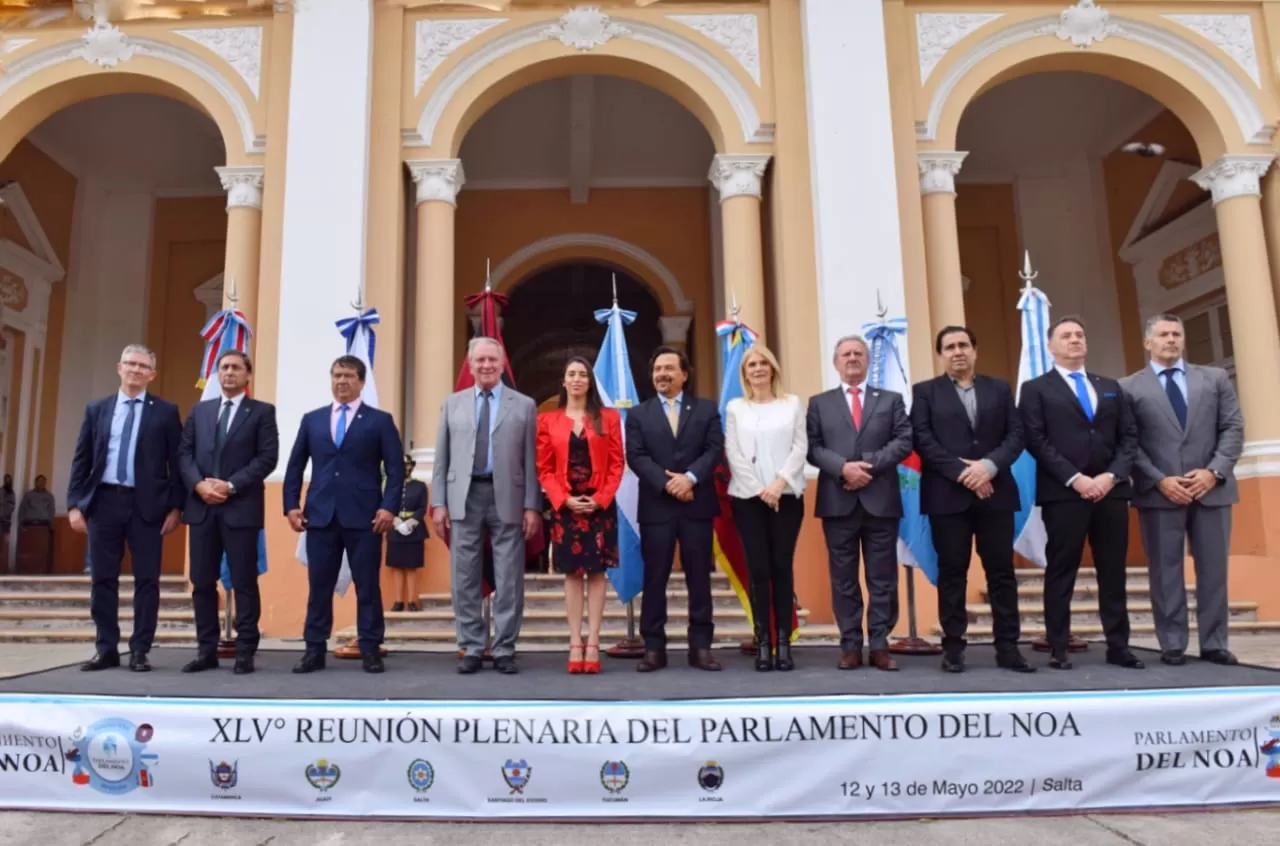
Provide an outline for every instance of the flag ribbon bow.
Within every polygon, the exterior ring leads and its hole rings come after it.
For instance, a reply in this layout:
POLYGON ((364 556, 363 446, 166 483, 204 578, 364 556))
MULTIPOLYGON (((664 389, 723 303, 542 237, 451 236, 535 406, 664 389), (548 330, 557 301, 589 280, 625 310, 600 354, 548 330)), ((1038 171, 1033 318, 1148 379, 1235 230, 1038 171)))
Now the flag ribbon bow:
POLYGON ((885 369, 888 365, 890 357, 894 360, 903 384, 906 384, 906 374, 900 356, 897 352, 898 337, 905 337, 908 323, 902 318, 881 320, 866 327, 865 335, 869 348, 870 357, 869 370, 869 382, 879 388, 885 385, 885 369))
POLYGON ((200 376, 197 387, 203 389, 208 380, 212 376, 219 354, 230 349, 247 350, 249 338, 253 336, 245 315, 237 309, 223 309, 216 313, 202 329, 200 335, 205 344, 200 376))
POLYGON ((335 324, 344 338, 347 352, 351 351, 358 327, 364 327, 368 337, 368 347, 369 367, 374 363, 376 337, 371 327, 380 323, 380 317, 376 308, 369 308, 358 316, 339 319, 335 324))
POLYGON ((725 346, 727 351, 741 344, 749 346, 755 342, 757 338, 756 333, 744 324, 736 320, 723 320, 717 322, 715 326, 717 336, 725 339, 725 346))

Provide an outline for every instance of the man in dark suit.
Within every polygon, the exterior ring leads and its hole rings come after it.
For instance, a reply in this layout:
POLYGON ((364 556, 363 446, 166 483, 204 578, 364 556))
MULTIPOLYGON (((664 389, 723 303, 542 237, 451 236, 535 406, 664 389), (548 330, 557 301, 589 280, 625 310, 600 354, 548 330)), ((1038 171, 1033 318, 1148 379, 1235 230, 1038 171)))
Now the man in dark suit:
POLYGON ((178 456, 182 426, 177 406, 147 392, 147 386, 156 376, 154 352, 141 345, 129 345, 123 350, 117 369, 121 382, 117 394, 88 403, 72 462, 67 496, 69 524, 74 531, 88 534, 92 576, 90 608, 96 629, 96 655, 80 668, 91 672, 119 666, 119 576, 126 542, 130 550, 134 584, 134 618, 130 644, 130 669, 136 672, 150 671, 148 657, 157 624, 163 536, 177 528, 183 489, 179 479, 178 456))
POLYGON ((364 361, 346 354, 330 366, 332 403, 304 415, 286 468, 283 496, 285 513, 293 530, 306 533, 309 591, 304 637, 306 653, 294 668, 294 673, 310 673, 324 668, 326 643, 333 631, 333 594, 345 552, 356 591, 358 640, 365 672, 380 673, 385 669, 379 650, 385 633, 380 587, 382 537, 393 524, 405 476, 401 437, 390 414, 361 402, 367 373, 364 361), (313 465, 305 506, 301 506, 303 477, 308 461, 313 465))
POLYGON ((943 630, 943 671, 964 671, 967 578, 974 538, 986 575, 993 618, 997 665, 1018 672, 1035 671, 1018 651, 1019 625, 1017 586, 1013 568, 1014 515, 1020 508, 1019 489, 1009 470, 1024 448, 1022 426, 1011 390, 1006 382, 976 373, 977 341, 968 327, 948 326, 939 331, 934 344, 946 373, 914 385, 911 418, 915 448, 921 460, 920 500, 922 513, 929 516, 938 563, 938 603, 940 624, 943 630))
POLYGON ((639 480, 638 512, 644 568, 644 585, 641 610, 641 634, 645 643, 645 655, 636 667, 639 672, 651 672, 667 667, 666 640, 667 604, 666 593, 677 541, 689 596, 688 664, 702 670, 717 671, 722 667, 711 654, 714 630, 711 591, 713 548, 713 520, 720 514, 713 473, 723 454, 724 438, 720 414, 714 402, 689 396, 684 389, 691 370, 685 353, 665 345, 654 352, 649 365, 657 394, 628 413, 625 426, 627 463, 639 480))
POLYGON ((912 452, 912 431, 901 394, 866 385, 870 350, 860 336, 848 336, 837 341, 833 359, 842 386, 812 397, 807 410, 808 461, 819 469, 815 515, 821 519, 828 551, 834 613, 841 635, 840 670, 853 670, 862 665, 864 603, 859 578, 859 546, 865 563, 869 598, 866 625, 870 643, 869 663, 881 670, 894 671, 899 668, 888 650, 888 639, 898 620, 898 586, 897 537, 903 507, 898 483, 898 464, 912 452))
POLYGON ((1047 533, 1044 602, 1050 668, 1071 669, 1067 651, 1070 636, 1071 604, 1085 541, 1089 542, 1097 574, 1099 611, 1107 643, 1106 662, 1135 670, 1145 667, 1129 650, 1130 629, 1127 610, 1125 570, 1128 544, 1128 502, 1133 495, 1129 477, 1136 450, 1136 429, 1130 409, 1116 380, 1086 372, 1087 341, 1084 326, 1077 317, 1060 317, 1048 331, 1048 346, 1055 362, 1054 368, 1022 385, 1019 406, 1028 450, 1037 462, 1036 495, 1047 533))
POLYGON ((258 536, 264 524, 264 480, 276 468, 279 448, 275 406, 246 396, 253 370, 250 358, 239 350, 221 352, 216 364, 221 395, 195 404, 184 427, 180 453, 181 477, 189 492, 182 521, 189 525, 190 575, 199 655, 182 668, 187 673, 218 668, 217 647, 219 631, 217 585, 224 553, 233 585, 237 652, 234 668, 236 674, 252 673, 259 639, 258 536))

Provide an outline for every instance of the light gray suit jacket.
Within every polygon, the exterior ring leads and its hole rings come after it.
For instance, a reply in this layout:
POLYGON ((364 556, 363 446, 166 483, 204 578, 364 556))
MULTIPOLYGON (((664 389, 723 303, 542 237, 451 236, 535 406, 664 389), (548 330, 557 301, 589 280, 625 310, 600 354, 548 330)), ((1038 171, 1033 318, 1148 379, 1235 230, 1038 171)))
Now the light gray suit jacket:
POLYGON ((1204 506, 1227 506, 1239 501, 1234 467, 1241 454, 1244 437, 1243 418, 1228 374, 1221 368, 1186 364, 1188 417, 1185 430, 1180 426, 1161 379, 1149 365, 1119 381, 1133 414, 1138 430, 1138 450, 1133 470, 1136 494, 1133 505, 1140 508, 1177 508, 1157 489, 1157 483, 1166 476, 1181 475, 1196 469, 1204 468, 1223 476, 1225 481, 1204 495, 1200 501, 1204 506))
MULTIPOLYGON (((542 497, 536 470, 536 440, 537 410, 533 399, 504 385, 491 439, 493 458, 493 483, 498 517, 503 523, 520 524, 525 510, 541 511, 542 497)), ((431 488, 431 507, 448 507, 450 520, 459 521, 466 518, 466 503, 471 481, 476 439, 476 395, 473 387, 452 394, 443 402, 437 438, 431 488)))

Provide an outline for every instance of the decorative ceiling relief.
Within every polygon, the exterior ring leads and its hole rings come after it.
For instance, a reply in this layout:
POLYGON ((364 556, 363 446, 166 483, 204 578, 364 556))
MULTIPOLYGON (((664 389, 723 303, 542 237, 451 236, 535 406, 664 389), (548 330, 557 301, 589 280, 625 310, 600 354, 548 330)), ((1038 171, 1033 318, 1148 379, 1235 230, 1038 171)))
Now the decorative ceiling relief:
POLYGON ((760 85, 760 53, 757 15, 751 14, 715 14, 711 15, 667 15, 668 19, 690 27, 719 45, 741 64, 756 84, 760 85))
POLYGON ((457 49, 489 29, 506 22, 507 18, 490 18, 466 20, 418 20, 415 30, 415 94, 420 92, 426 81, 437 68, 457 49))
POLYGON ((587 52, 606 43, 613 37, 630 35, 630 29, 613 21, 596 6, 580 6, 569 11, 560 18, 557 23, 550 26, 542 33, 545 38, 560 40, 565 46, 587 52))
POLYGON ((247 27, 207 28, 172 30, 177 34, 199 43, 220 57, 235 69, 256 97, 260 96, 259 92, 261 71, 262 29, 256 25, 247 27))
POLYGON ((1095 42, 1100 42, 1116 32, 1116 26, 1110 19, 1110 13, 1098 6, 1094 0, 1079 0, 1076 4, 1066 9, 1061 13, 1058 24, 1046 28, 1062 41, 1070 40, 1075 47, 1086 48, 1095 42))
POLYGON ((935 67, 950 49, 967 36, 988 23, 1002 17, 1004 13, 917 13, 916 26, 920 81, 923 85, 935 67))
POLYGON ((1162 263, 1158 272, 1158 280, 1161 287, 1170 290, 1181 286, 1222 265, 1221 249, 1218 234, 1215 232, 1167 257, 1162 263))
POLYGON ((1180 24, 1197 33, 1231 56, 1256 85, 1260 85, 1260 70, 1257 58, 1251 17, 1246 14, 1222 15, 1194 14, 1165 14, 1164 18, 1180 24))
POLYGON ((26 310, 29 300, 29 294, 25 282, 20 278, 0 269, 0 306, 19 312, 26 310))

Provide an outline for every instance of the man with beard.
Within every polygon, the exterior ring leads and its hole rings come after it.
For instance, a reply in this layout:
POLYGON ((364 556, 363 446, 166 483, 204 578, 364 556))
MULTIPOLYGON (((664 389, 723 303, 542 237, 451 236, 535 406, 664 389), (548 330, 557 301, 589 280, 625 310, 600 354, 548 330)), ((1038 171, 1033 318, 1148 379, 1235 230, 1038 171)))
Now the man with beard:
POLYGON ((688 662, 692 667, 713 672, 722 669, 711 653, 714 632, 711 589, 714 520, 720 511, 713 476, 725 446, 720 414, 715 402, 690 396, 685 389, 691 370, 686 354, 665 345, 654 352, 649 365, 657 394, 630 411, 625 422, 626 459, 639 481, 638 511, 644 572, 640 628, 646 651, 636 670, 649 673, 667 667, 667 590, 677 542, 689 595, 688 662))

